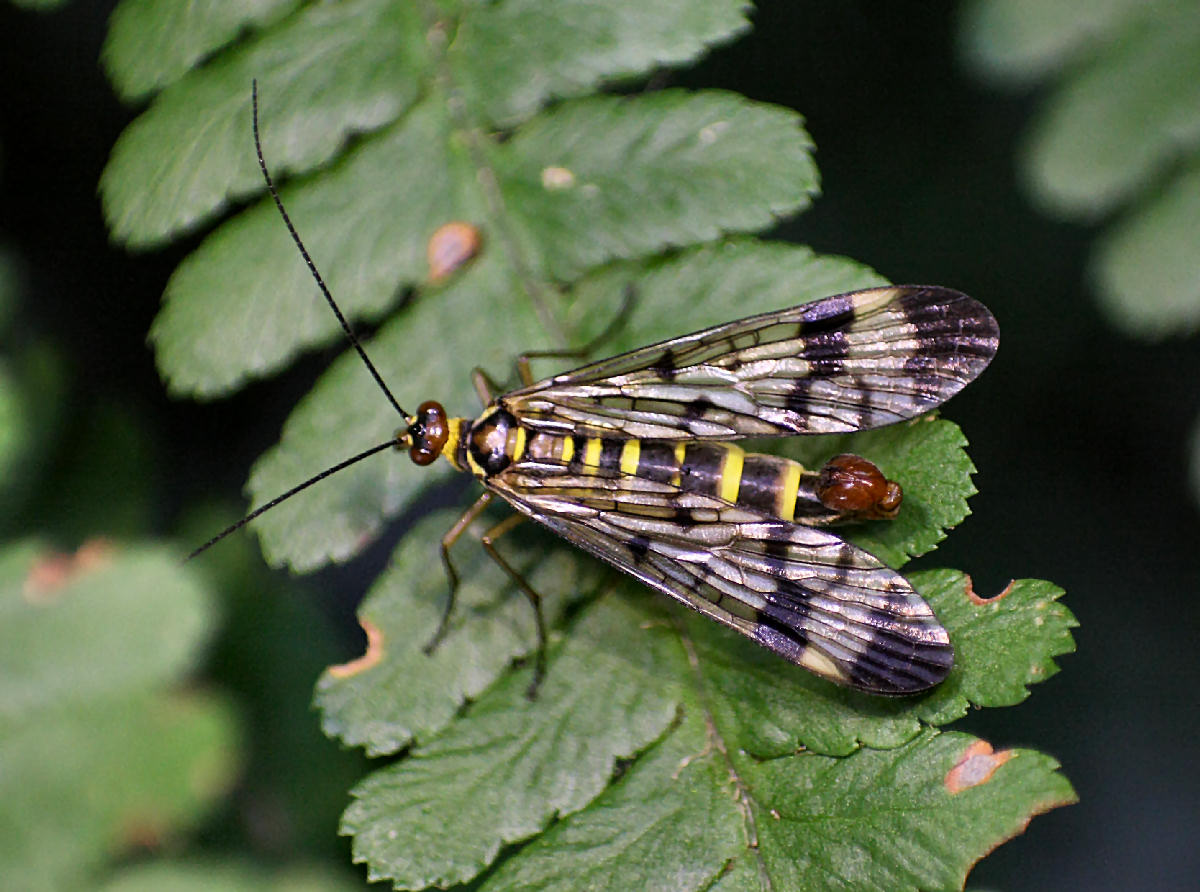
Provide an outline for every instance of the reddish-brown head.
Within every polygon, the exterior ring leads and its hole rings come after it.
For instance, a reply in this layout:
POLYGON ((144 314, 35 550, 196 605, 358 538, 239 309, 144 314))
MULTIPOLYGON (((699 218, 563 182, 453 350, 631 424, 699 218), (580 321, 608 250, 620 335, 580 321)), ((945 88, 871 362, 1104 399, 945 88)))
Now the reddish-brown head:
POLYGON ((422 466, 431 464, 437 459, 446 443, 449 435, 449 426, 445 409, 436 401, 426 401, 420 405, 405 431, 399 436, 409 444, 409 456, 414 463, 422 466))

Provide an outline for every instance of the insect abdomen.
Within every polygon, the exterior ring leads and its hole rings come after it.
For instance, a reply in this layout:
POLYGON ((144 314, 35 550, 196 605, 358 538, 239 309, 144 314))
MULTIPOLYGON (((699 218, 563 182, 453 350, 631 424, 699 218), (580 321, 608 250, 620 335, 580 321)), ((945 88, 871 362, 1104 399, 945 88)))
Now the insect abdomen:
POLYGON ((778 456, 745 452, 741 447, 730 443, 679 442, 580 436, 562 437, 530 431, 522 444, 521 457, 566 466, 569 473, 603 476, 629 475, 676 487, 683 491, 712 495, 772 517, 813 525, 824 525, 844 518, 822 504, 820 497, 821 473, 807 471, 800 463, 778 456))

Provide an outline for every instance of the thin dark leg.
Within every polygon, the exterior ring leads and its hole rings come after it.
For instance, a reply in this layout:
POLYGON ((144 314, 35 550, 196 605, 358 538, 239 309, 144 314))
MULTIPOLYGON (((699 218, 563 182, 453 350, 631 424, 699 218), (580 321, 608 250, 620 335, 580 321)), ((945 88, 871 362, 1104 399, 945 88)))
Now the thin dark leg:
POLYGON ((514 513, 487 531, 481 538, 482 545, 495 562, 500 565, 520 588, 531 604, 534 610, 538 642, 533 678, 526 692, 529 699, 535 699, 539 687, 546 673, 546 658, 547 636, 541 598, 518 571, 513 568, 499 553, 495 546, 496 541, 526 519, 524 515, 514 513))
POLYGON ((603 330, 591 340, 580 348, 542 351, 532 351, 521 354, 516 361, 518 376, 522 386, 528 386, 534 382, 529 362, 534 359, 583 359, 588 357, 602 344, 613 336, 625 323, 630 309, 637 296, 633 286, 626 286, 621 306, 618 312, 603 330))
POLYGON ((506 389, 499 385, 486 371, 479 367, 474 367, 472 371, 472 382, 482 406, 486 408, 492 401, 495 395, 502 392, 506 389))
POLYGON ((451 561, 449 550, 462 534, 487 506, 494 497, 493 493, 485 491, 460 517, 442 539, 441 546, 441 557, 449 585, 449 590, 443 613, 435 634, 423 649, 427 656, 439 645, 447 630, 449 621, 454 607, 459 581, 459 577, 451 561))

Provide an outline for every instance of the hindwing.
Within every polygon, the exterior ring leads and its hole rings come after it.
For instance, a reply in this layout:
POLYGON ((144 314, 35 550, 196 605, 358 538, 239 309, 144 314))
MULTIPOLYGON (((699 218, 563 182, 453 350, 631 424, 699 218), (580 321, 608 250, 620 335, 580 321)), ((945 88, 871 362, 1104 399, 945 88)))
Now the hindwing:
POLYGON ((953 651, 944 629, 907 580, 873 556, 825 530, 789 523, 719 499, 617 472, 602 476, 551 471, 546 465, 524 466, 518 462, 486 484, 523 512, 576 545, 661 592, 743 634, 786 659, 832 681, 872 693, 908 695, 940 683, 953 664, 953 651))

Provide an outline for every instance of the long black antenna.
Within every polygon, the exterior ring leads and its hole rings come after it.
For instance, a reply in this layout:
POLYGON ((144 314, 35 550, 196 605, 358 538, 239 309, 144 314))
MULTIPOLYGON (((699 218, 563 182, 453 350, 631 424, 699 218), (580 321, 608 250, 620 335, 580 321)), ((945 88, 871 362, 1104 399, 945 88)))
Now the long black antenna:
POLYGON ((292 238, 325 299, 337 318, 345 334, 358 353, 381 390, 398 413, 404 418, 408 416, 385 383, 338 306, 296 230, 283 204, 266 165, 261 145, 259 125, 257 84, 256 78, 252 83, 252 106, 254 142, 259 166, 271 196, 292 238))
POLYGON ((394 438, 372 447, 323 471, 273 499, 222 531, 190 553, 183 561, 189 561, 205 551, 222 539, 244 526, 251 521, 277 505, 314 484, 343 469, 377 453, 397 445, 398 440, 394 438))
MULTIPOLYGON (((259 166, 270 194, 293 240, 324 297, 337 318, 345 334, 360 356, 381 390, 401 417, 407 419, 407 415, 386 385, 338 306, 296 230, 284 206, 268 170, 262 150, 259 125, 257 83, 255 79, 252 83, 252 112, 254 143, 259 166)), ((189 561, 204 552, 218 542, 282 502, 326 478, 358 462, 384 450, 405 444, 405 434, 399 432, 396 436, 324 470, 273 499, 225 529, 191 552, 184 560, 189 561)))

